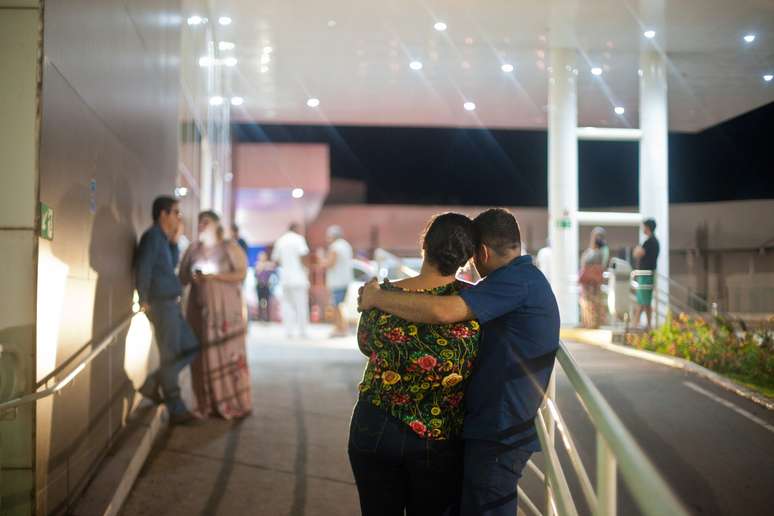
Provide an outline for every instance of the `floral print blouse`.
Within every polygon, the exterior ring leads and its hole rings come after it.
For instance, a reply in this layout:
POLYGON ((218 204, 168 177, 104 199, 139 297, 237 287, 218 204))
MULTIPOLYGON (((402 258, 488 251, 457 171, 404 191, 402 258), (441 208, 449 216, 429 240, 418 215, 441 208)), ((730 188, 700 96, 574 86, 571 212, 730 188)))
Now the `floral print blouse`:
MULTIPOLYGON (((359 389, 359 399, 385 410, 405 423, 421 438, 440 440, 458 438, 461 434, 464 417, 464 391, 477 354, 480 336, 480 326, 476 320, 446 325, 415 324, 373 308, 362 314, 358 330, 358 342, 361 352, 369 358, 359 389)), ((468 285, 458 280, 446 285, 432 289, 416 291, 439 296, 456 294, 468 285)), ((380 288, 391 290, 403 290, 386 281, 380 288)))

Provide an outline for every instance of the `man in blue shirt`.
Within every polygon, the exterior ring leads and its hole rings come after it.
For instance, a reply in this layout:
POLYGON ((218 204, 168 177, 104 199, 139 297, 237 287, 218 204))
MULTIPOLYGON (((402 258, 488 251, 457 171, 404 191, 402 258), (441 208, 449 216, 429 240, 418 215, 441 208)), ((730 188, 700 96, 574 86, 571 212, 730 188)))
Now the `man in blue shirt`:
POLYGON ((559 342, 559 310, 550 285, 529 256, 522 256, 519 227, 513 215, 503 209, 490 209, 474 219, 478 242, 474 263, 483 280, 456 296, 437 297, 383 290, 373 281, 362 289, 360 309, 379 308, 410 321, 439 324, 478 319, 482 327, 482 338, 474 372, 466 391, 466 415, 463 433, 465 441, 464 476, 461 512, 464 516, 512 516, 517 510, 517 483, 531 454, 540 449, 534 421, 550 379, 559 342))
POLYGON ((182 229, 181 214, 178 201, 171 197, 162 196, 155 199, 152 210, 154 225, 142 235, 135 257, 135 280, 140 304, 153 326, 161 362, 159 370, 150 374, 139 390, 142 395, 158 403, 163 400, 168 408, 172 424, 188 424, 196 421, 195 416, 188 411, 180 396, 178 381, 179 372, 193 361, 199 350, 199 344, 189 325, 183 318, 180 306, 182 287, 175 271, 179 258, 177 241, 182 229))

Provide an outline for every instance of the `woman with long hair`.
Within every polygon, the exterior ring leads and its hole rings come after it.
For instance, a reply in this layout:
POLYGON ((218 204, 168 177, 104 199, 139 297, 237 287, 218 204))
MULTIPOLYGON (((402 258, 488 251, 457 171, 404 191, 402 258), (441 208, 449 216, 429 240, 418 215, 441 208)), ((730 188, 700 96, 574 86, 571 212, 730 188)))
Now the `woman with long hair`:
MULTIPOLYGON (((358 345, 368 361, 359 389, 359 397, 351 421, 348 450, 364 516, 400 516, 405 515, 440 516, 453 508, 459 501, 462 485, 462 447, 461 434, 464 416, 464 391, 478 351, 480 328, 476 321, 444 325, 415 324, 376 309, 362 313, 358 330, 358 345)), ((455 295, 468 285, 455 278, 459 268, 467 263, 476 250, 472 221, 463 214, 447 213, 433 218, 428 225, 422 241, 423 262, 419 276, 392 283, 388 281, 381 285, 382 289, 421 292, 435 296, 455 295)))
POLYGON ((191 366, 193 388, 196 396, 199 414, 205 417, 215 414, 225 419, 240 418, 249 414, 252 408, 250 379, 246 353, 246 323, 243 310, 242 285, 247 270, 246 255, 234 241, 224 239, 219 216, 210 210, 199 213, 198 224, 199 240, 188 248, 180 264, 180 277, 183 285, 192 285, 187 306, 187 319, 200 341, 202 350, 191 366))
POLYGON ((601 286, 604 280, 603 275, 609 260, 609 250, 606 240, 606 231, 600 227, 595 227, 591 233, 589 246, 581 256, 581 269, 579 277, 579 281, 581 288, 581 294, 580 298, 582 326, 586 328, 598 328, 605 320, 605 306, 601 286))

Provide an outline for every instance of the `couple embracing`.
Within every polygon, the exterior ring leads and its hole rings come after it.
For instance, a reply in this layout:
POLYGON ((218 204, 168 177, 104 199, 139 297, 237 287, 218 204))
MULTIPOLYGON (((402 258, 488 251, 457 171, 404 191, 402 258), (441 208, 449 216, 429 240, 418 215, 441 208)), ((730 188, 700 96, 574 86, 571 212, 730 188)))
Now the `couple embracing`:
POLYGON ((423 264, 419 276, 395 282, 369 283, 361 290, 358 345, 368 359, 351 422, 348 450, 364 516, 516 515, 517 483, 532 453, 540 450, 534 420, 550 378, 559 341, 559 316, 556 300, 545 277, 521 251, 520 229, 513 215, 503 209, 489 209, 471 220, 463 214, 447 213, 432 218, 422 238, 423 264), (457 279, 454 274, 471 259, 483 279, 473 286, 457 279))

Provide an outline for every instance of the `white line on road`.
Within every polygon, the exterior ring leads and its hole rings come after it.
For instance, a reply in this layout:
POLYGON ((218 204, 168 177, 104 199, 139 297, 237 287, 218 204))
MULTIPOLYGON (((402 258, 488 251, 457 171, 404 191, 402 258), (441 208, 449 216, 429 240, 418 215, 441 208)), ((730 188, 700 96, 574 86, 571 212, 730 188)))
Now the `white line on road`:
POLYGON ((736 412, 746 418, 758 424, 773 433, 774 433, 774 425, 769 424, 765 421, 749 412, 737 406, 733 403, 718 396, 687 380, 684 385, 697 392, 719 403, 736 412))

